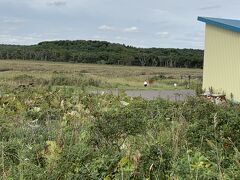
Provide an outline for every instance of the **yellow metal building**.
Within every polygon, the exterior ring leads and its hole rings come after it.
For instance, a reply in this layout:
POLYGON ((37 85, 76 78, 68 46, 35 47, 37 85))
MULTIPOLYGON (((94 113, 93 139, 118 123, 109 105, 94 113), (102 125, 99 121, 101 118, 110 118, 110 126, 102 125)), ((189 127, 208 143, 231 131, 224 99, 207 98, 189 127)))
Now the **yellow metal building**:
POLYGON ((214 93, 222 93, 226 94, 227 99, 231 97, 236 101, 240 102, 240 21, 238 20, 222 19, 216 18, 202 17, 198 17, 198 20, 206 23, 205 42, 204 60, 203 81, 203 89, 209 90, 209 88, 213 89, 214 93))

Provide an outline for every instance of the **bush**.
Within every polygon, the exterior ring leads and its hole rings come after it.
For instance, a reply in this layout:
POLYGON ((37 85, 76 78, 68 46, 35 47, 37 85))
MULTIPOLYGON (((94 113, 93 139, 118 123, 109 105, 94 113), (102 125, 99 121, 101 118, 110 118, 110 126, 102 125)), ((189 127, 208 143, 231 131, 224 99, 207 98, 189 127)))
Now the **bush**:
MULTIPOLYGON (((185 102, 170 102, 159 99, 151 101, 147 101, 140 98, 130 98, 122 94, 118 96, 107 94, 102 95, 96 94, 89 94, 83 90, 79 91, 75 89, 50 87, 27 87, 23 89, 1 89, 0 102, 0 176, 6 179, 111 179, 239 179, 240 144, 239 129, 240 119, 239 106, 217 106, 212 103, 196 98, 189 99, 185 102)), ((62 84, 76 82, 65 78, 57 78, 52 82, 62 84)))
POLYGON ((101 81, 90 78, 87 78, 82 75, 79 75, 79 77, 71 76, 73 77, 64 76, 66 75, 56 74, 58 75, 54 75, 49 82, 50 85, 65 86, 71 86, 86 87, 90 86, 99 87, 103 84, 102 83, 101 81))

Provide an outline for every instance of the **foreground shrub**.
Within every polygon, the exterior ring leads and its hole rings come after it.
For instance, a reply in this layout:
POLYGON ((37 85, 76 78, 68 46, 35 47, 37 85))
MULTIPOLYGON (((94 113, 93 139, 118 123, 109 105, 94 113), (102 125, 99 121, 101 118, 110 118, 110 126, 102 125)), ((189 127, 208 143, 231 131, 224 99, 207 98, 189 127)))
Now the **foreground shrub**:
POLYGON ((239 135, 239 106, 222 107, 196 98, 190 99, 185 102, 170 102, 162 100, 147 101, 140 98, 130 98, 123 95, 117 96, 105 94, 101 95, 89 94, 83 90, 78 90, 70 88, 59 88, 52 86, 45 87, 38 86, 17 89, 1 88, 0 101, 0 174, 3 179, 111 179, 239 179, 240 170, 239 135))

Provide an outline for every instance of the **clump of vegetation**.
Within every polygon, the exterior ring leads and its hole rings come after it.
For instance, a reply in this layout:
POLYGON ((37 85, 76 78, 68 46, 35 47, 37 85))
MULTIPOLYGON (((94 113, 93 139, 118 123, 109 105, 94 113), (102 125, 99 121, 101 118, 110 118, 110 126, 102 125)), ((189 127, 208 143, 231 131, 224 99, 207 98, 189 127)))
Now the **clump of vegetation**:
POLYGON ((57 75, 53 75, 51 79, 49 80, 49 84, 51 85, 66 86, 70 86, 85 87, 92 86, 96 87, 100 87, 103 83, 99 80, 94 79, 92 78, 86 77, 82 75, 76 76, 67 76, 64 74, 55 74, 57 75))
POLYGON ((55 73, 49 78, 38 78, 30 75, 24 74, 17 76, 12 79, 12 81, 17 83, 19 86, 20 87, 24 86, 25 87, 30 85, 33 86, 37 85, 46 86, 71 86, 84 88, 85 87, 107 87, 110 85, 97 79, 93 79, 93 78, 82 75, 83 74, 69 76, 63 73, 55 73))
POLYGON ((46 79, 42 78, 37 78, 31 75, 23 74, 21 75, 16 76, 11 80, 14 82, 15 82, 20 85, 27 85, 31 84, 31 85, 35 84, 40 85, 44 85, 48 84, 48 81, 46 79))
POLYGON ((168 79, 167 78, 164 74, 160 74, 160 75, 155 76, 149 79, 149 83, 152 84, 156 82, 156 81, 160 81, 164 79, 168 79))
POLYGON ((11 70, 13 69, 7 68, 0 68, 0 72, 12 71, 11 70))
MULTIPOLYGON (((184 102, 170 102, 159 99, 151 101, 147 101, 140 98, 130 98, 123 95, 115 96, 108 94, 89 94, 83 90, 69 88, 46 86, 27 87, 23 90, 9 87, 0 88, 0 169, 0 175, 5 179, 114 179, 239 179, 240 169, 240 140, 239 131, 240 127, 239 106, 217 106, 212 103, 196 98, 189 99, 184 102)), ((69 79, 54 78, 53 84, 65 85, 69 83, 69 79)))

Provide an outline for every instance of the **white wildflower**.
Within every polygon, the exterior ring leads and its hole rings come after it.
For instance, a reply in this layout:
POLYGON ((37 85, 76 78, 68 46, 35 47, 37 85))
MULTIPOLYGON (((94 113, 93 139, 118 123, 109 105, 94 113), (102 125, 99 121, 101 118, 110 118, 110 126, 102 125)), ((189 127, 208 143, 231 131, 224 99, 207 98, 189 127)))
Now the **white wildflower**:
POLYGON ((39 107, 34 107, 33 110, 35 112, 40 112, 41 108, 39 107))
POLYGON ((32 150, 32 146, 28 145, 27 144, 27 148, 30 150, 32 150))
POLYGON ((124 101, 120 101, 120 103, 124 106, 128 106, 129 104, 129 103, 124 101))
POLYGON ((31 122, 32 123, 37 123, 38 121, 38 119, 36 119, 31 122))
POLYGON ((60 104, 61 108, 64 109, 64 100, 62 100, 60 104))
POLYGON ((77 116, 78 114, 78 112, 76 111, 72 111, 68 114, 72 116, 77 116))
POLYGON ((32 129, 36 129, 40 127, 40 125, 32 125, 28 123, 28 126, 32 128, 32 129))

